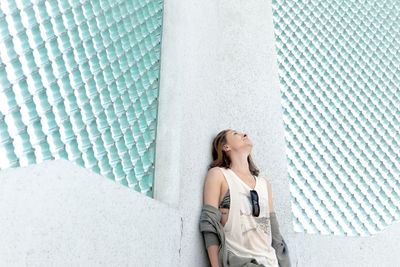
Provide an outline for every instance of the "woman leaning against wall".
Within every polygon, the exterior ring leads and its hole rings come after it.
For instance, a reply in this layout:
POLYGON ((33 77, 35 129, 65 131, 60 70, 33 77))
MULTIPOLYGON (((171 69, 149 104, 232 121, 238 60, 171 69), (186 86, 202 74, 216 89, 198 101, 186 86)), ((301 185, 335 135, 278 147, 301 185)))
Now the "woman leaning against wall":
POLYGON ((203 206, 200 218, 200 230, 203 236, 210 262, 212 267, 239 266, 245 266, 286 267, 290 266, 290 261, 288 248, 279 231, 279 227, 273 205, 271 185, 269 180, 266 176, 262 175, 252 160, 251 153, 253 145, 247 134, 230 129, 226 129, 217 134, 212 143, 212 159, 204 185, 203 206))

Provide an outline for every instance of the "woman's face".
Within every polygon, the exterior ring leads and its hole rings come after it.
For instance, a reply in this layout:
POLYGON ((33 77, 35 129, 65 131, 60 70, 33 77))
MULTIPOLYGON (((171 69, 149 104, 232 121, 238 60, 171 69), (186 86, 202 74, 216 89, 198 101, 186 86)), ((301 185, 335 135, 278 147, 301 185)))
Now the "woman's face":
POLYGON ((251 148, 253 144, 252 143, 249 139, 246 133, 241 133, 237 131, 233 130, 229 130, 226 135, 227 143, 231 149, 232 150, 242 150, 240 149, 247 148, 245 149, 251 148))

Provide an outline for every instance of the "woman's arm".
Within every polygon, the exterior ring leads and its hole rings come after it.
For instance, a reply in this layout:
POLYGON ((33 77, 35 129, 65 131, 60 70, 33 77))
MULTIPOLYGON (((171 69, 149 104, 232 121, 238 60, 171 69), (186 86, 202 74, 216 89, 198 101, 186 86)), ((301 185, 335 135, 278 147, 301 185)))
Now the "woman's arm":
MULTIPOLYGON (((218 209, 218 204, 220 196, 220 190, 222 182, 222 173, 218 168, 214 167, 209 170, 205 182, 204 187, 203 204, 207 204, 213 206, 218 209)), ((212 267, 219 267, 218 251, 219 245, 214 245, 207 246, 207 250, 210 261, 212 267)))
POLYGON ((218 254, 218 250, 219 246, 217 245, 212 245, 208 247, 207 250, 209 257, 211 266, 214 267, 220 267, 219 263, 218 254))
POLYGON ((279 226, 276 214, 273 205, 272 191, 271 184, 268 178, 267 181, 267 185, 269 200, 269 209, 271 222, 272 246, 275 250, 279 265, 279 266, 284 267, 291 267, 291 265, 288 248, 281 234, 280 233, 279 226))
POLYGON ((270 213, 275 212, 274 210, 273 201, 272 194, 272 190, 271 185, 269 179, 266 179, 267 182, 268 196, 269 211, 270 213))

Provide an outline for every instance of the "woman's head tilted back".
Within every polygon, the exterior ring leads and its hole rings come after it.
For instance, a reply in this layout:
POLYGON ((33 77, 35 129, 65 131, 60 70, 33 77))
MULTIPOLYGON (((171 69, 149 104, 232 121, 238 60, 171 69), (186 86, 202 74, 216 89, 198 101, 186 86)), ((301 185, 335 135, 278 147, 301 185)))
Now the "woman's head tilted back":
POLYGON ((220 167, 230 168, 231 163, 230 156, 233 153, 244 153, 248 155, 247 160, 249 164, 249 169, 252 174, 258 176, 259 172, 252 159, 251 154, 252 144, 245 133, 242 134, 234 130, 230 129, 225 129, 227 130, 223 130, 217 134, 213 141, 212 148, 212 161, 208 168, 210 169, 217 166, 220 167))

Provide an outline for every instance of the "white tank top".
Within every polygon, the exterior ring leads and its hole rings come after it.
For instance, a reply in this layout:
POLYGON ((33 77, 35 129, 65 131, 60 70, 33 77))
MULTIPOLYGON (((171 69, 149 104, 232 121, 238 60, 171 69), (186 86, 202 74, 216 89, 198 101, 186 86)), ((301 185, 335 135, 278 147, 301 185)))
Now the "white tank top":
POLYGON ((243 181, 229 168, 220 167, 227 181, 230 192, 230 209, 227 221, 224 226, 224 230, 226 238, 226 246, 228 250, 239 256, 255 258, 259 263, 263 264, 267 267, 279 267, 274 248, 271 245, 272 240, 268 200, 268 194, 266 178, 260 175, 256 178, 256 184, 254 190, 256 190, 259 196, 260 212, 259 217, 253 217, 252 212, 250 193, 251 188, 243 181))

